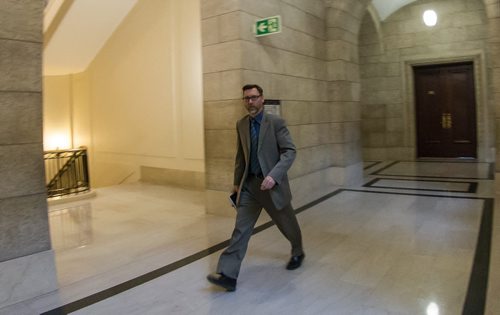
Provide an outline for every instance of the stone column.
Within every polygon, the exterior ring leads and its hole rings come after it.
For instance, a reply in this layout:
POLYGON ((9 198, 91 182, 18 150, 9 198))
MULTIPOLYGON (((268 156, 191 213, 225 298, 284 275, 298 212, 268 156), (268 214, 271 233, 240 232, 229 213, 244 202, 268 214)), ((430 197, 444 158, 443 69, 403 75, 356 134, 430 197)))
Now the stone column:
POLYGON ((245 112, 241 100, 241 86, 245 83, 257 83, 263 87, 266 99, 281 99, 281 115, 287 122, 293 139, 297 147, 297 158, 289 174, 294 199, 293 204, 297 207, 316 199, 334 190, 336 186, 353 183, 361 178, 362 166, 359 138, 359 71, 357 67, 357 43, 340 38, 339 44, 327 49, 327 44, 334 42, 327 39, 328 28, 325 18, 325 2, 305 0, 288 1, 280 0, 202 0, 202 14, 205 134, 205 147, 207 202, 208 213, 233 214, 226 197, 233 184, 234 159, 236 140, 235 123, 245 112), (280 15, 283 23, 282 33, 256 38, 252 32, 252 26, 256 19, 280 15), (342 56, 347 54, 346 58, 327 58, 327 51, 342 56), (328 66, 339 72, 329 74, 328 66))
POLYGON ((50 242, 43 160, 42 133, 42 51, 43 47, 42 28, 44 1, 22 0, 2 0, 0 4, 0 190, 0 308, 55 290, 57 286, 55 271, 54 257, 50 242))
POLYGON ((243 71, 240 33, 243 13, 239 6, 239 1, 219 0, 202 0, 202 36, 204 111, 205 145, 206 196, 207 212, 230 215, 232 211, 227 200, 232 184, 233 178, 235 146, 236 146, 235 123, 244 113, 239 100, 239 90, 243 81, 243 71))
POLYGON ((496 158, 496 172, 500 171, 500 0, 484 0, 486 13, 488 18, 488 52, 489 56, 488 60, 488 77, 489 81, 488 92, 490 107, 494 110, 495 114, 496 138, 495 136, 496 158))
POLYGON ((336 156, 335 165, 342 170, 342 185, 354 184, 362 180, 361 128, 360 89, 359 45, 358 40, 362 19, 366 11, 368 1, 362 0, 346 1, 325 0, 327 8, 327 56, 329 87, 329 99, 332 105, 339 113, 337 122, 343 136, 342 141, 337 144, 335 150, 336 156))

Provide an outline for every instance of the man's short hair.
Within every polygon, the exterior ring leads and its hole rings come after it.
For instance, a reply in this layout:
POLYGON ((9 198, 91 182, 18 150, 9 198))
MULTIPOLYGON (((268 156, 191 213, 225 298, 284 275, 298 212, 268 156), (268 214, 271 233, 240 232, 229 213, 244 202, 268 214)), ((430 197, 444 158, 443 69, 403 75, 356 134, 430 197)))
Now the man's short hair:
POLYGON ((254 88, 258 90, 260 95, 263 95, 263 90, 259 85, 255 84, 247 84, 243 86, 242 90, 243 92, 247 90, 253 89, 254 88))

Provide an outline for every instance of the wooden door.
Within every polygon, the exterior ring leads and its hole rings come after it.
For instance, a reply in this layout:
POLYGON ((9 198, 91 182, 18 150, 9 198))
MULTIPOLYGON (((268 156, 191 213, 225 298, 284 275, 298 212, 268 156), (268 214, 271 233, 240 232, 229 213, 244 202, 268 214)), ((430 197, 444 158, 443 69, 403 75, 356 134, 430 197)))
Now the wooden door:
POLYGON ((442 157, 451 158, 466 157, 473 158, 477 157, 476 144, 476 112, 473 69, 473 63, 451 64, 414 67, 415 83, 417 139, 417 157, 442 157))

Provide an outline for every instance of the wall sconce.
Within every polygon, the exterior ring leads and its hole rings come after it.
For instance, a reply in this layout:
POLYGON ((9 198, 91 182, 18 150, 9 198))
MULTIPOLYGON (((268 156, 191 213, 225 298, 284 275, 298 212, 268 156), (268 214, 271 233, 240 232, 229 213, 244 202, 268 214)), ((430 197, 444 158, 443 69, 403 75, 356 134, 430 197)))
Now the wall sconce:
POLYGON ((437 15, 435 11, 433 10, 426 10, 423 14, 423 20, 425 24, 425 25, 431 27, 436 25, 437 21, 437 15))

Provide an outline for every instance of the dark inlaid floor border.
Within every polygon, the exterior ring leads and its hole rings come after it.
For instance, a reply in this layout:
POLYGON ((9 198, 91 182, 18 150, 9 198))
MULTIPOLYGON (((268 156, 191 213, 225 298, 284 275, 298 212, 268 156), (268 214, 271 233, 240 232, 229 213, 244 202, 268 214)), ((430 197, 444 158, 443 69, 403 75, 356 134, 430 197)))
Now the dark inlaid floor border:
POLYGON ((476 182, 451 181, 441 180, 434 180, 412 179, 403 179, 397 178, 399 179, 387 178, 376 178, 363 185, 363 187, 376 188, 386 189, 405 190, 428 191, 440 192, 463 193, 477 193, 478 183, 476 182), (433 182, 448 183, 452 183, 467 184, 469 189, 465 190, 461 190, 439 189, 421 188, 401 187, 373 185, 382 180, 391 181, 401 181, 424 182, 433 182))
MULTIPOLYGON (((482 200, 484 201, 481 217, 481 220, 475 252, 473 264, 471 272, 462 314, 483 314, 485 309, 487 292, 492 231, 494 200, 493 198, 470 197, 464 196, 444 196, 428 194, 419 194, 392 192, 371 191, 351 189, 339 189, 316 200, 296 209, 296 213, 302 212, 314 206, 343 192, 349 192, 381 194, 415 196, 442 198, 469 199, 482 200)), ((104 300, 155 279, 208 256, 228 246, 230 240, 226 240, 213 246, 165 266, 81 299, 43 313, 40 315, 53 315, 68 314, 104 300)), ((273 221, 269 221, 255 228, 253 234, 258 233, 274 225, 273 221)))
POLYGON ((403 177, 424 178, 429 178, 452 179, 485 180, 494 180, 495 172, 494 163, 480 162, 455 161, 445 162, 447 163, 464 164, 468 164, 479 163, 488 164, 488 173, 486 177, 454 177, 432 176, 424 176, 401 174, 382 174, 381 172, 388 169, 393 166, 399 163, 407 162, 414 163, 444 163, 437 161, 429 161, 395 161, 387 165, 386 166, 369 174, 371 175, 403 177))
POLYGON ((371 168, 383 162, 381 161, 368 161, 366 162, 371 164, 369 164, 365 166, 364 165, 364 170, 371 168))

